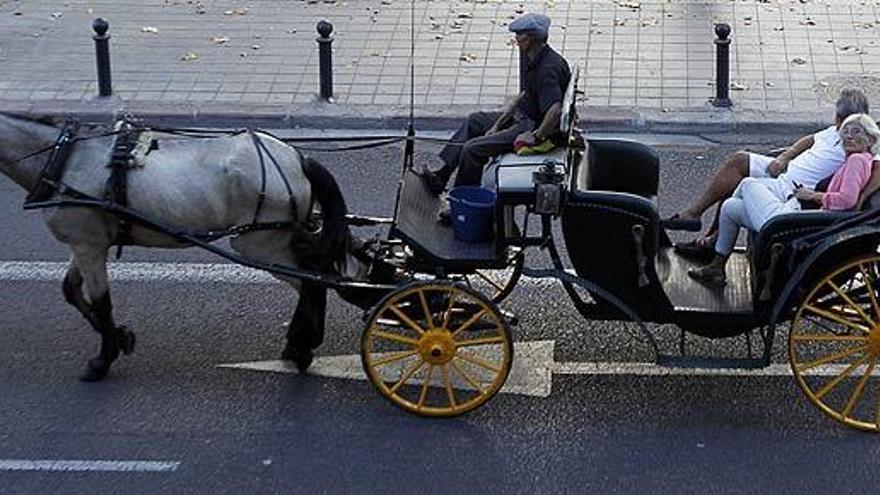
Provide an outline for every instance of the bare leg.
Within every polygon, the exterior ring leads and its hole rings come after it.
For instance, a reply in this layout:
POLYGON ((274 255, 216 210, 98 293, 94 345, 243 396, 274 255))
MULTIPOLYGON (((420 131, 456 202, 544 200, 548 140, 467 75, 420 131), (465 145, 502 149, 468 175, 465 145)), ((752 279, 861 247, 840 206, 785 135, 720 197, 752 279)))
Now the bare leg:
MULTIPOLYGON (((740 151, 732 154, 716 172, 706 190, 697 201, 678 215, 684 219, 699 219, 704 212, 714 204, 722 201, 731 195, 742 179, 749 176, 749 156, 747 152, 740 151)), ((717 227, 717 215, 713 226, 717 227)))

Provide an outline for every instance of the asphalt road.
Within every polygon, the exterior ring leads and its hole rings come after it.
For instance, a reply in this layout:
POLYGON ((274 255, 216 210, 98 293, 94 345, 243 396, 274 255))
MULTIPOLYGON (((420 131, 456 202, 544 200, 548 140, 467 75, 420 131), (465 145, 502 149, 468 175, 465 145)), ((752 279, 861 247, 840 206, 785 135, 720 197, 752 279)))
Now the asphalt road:
MULTIPOLYGON (((176 462, 176 470, 157 472, 0 471, 0 493, 345 493, 354 492, 503 493, 875 493, 880 479, 880 448, 876 436, 848 430, 825 418, 808 403, 790 377, 646 376, 619 375, 555 376, 549 398, 502 394, 469 415, 451 420, 426 420, 395 409, 365 382, 216 368, 217 364, 277 358, 296 296, 282 284, 261 282, 117 281, 113 293, 117 319, 139 334, 137 353, 119 360, 105 382, 83 385, 76 378, 99 341, 82 320, 62 299, 59 282, 26 277, 0 280, 0 460, 80 460, 176 462)), ((633 336, 632 325, 583 322, 557 287, 516 293, 504 305, 519 315, 516 340, 556 340, 555 361, 641 362, 651 358, 646 346, 633 336)), ((661 210, 664 215, 679 209, 709 177, 713 163, 740 146, 764 149, 790 141, 792 136, 708 136, 726 142, 662 146, 661 210)), ((400 159, 399 148, 317 155, 336 174, 354 212, 389 216, 400 159)), ((0 177, 0 261, 66 261, 65 248, 52 239, 36 214, 21 213, 22 191, 0 177)), ((359 312, 334 297, 329 304, 327 339, 321 355, 356 353, 362 326, 359 312)), ((123 261, 216 263, 216 257, 196 251, 149 251, 129 249, 123 261)), ((690 339, 691 349, 742 352, 742 339, 707 343, 690 339)), ((657 328, 663 345, 674 345, 679 332, 673 327, 657 328)), ((436 166, 432 149, 421 147, 416 163, 436 166)))

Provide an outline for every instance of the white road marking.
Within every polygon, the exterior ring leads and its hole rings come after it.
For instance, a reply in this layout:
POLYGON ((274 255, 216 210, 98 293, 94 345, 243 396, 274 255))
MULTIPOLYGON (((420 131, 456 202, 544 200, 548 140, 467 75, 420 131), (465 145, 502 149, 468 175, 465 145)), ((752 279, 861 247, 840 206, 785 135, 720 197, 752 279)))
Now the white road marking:
MULTIPOLYGON (((270 283, 279 281, 265 272, 238 265, 219 263, 171 263, 128 262, 124 263, 109 263, 108 269, 111 280, 122 281, 145 281, 190 282, 194 283, 209 282, 234 283, 270 283)), ((65 262, 42 262, 6 261, 0 263, 0 281, 58 281, 62 280, 69 264, 65 262)))
MULTIPOLYGON (((662 367, 652 363, 580 362, 555 363, 553 358, 556 341, 543 340, 514 343, 514 361, 510 373, 501 393, 523 395, 546 398, 551 394, 553 375, 597 375, 670 377, 687 376, 751 377, 789 377, 794 376, 788 364, 777 363, 761 369, 718 369, 662 367)), ((311 374, 333 378, 363 380, 367 378, 362 368, 360 355, 348 355, 317 357, 309 370, 311 374)), ((221 364, 217 367, 280 373, 297 373, 295 366, 287 361, 272 360, 239 363, 221 364)), ((811 371, 811 376, 836 376, 846 369, 845 365, 832 365, 811 371)))
MULTIPOLYGON (((235 284, 260 283, 283 283, 266 272, 238 265, 225 263, 174 263, 152 262, 120 262, 108 264, 108 274, 111 281, 132 282, 230 283, 235 284)), ((61 281, 66 273, 68 262, 28 261, 1 261, 0 266, 0 281, 29 281, 42 282, 61 281)), ((526 287, 547 287, 555 284, 555 280, 523 277, 521 282, 526 287)))
POLYGON ((36 460, 16 459, 4 460, 0 459, 0 471, 43 471, 66 472, 175 472, 182 462, 176 461, 122 461, 100 460, 36 460))

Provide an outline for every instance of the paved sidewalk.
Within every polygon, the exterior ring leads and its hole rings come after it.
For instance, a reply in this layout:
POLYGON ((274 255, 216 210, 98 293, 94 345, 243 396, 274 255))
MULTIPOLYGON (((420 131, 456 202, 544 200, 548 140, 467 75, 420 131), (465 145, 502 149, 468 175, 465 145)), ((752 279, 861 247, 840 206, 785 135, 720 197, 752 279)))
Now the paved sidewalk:
MULTIPOLYGON (((497 106, 517 88, 517 54, 505 25, 521 11, 543 11, 553 18, 550 43, 582 69, 585 115, 598 121, 706 123, 779 121, 826 122, 838 89, 851 83, 863 88, 880 109, 880 0, 748 0, 684 1, 646 0, 475 0, 467 1, 415 0, 415 102, 418 116, 427 119, 457 118, 474 109, 497 106), (733 111, 715 109, 707 101, 714 93, 714 23, 725 21, 733 26, 731 71, 733 111)), ((329 124, 406 116, 409 102, 410 4, 409 0, 250 0, 117 0, 88 1, 0 0, 0 110, 43 112, 104 110, 121 107, 140 113, 177 116, 283 119, 294 124, 329 124), (98 16, 110 21, 114 87, 119 99, 97 106, 91 21, 98 16), (324 18, 335 25, 334 60, 335 104, 319 102, 315 23, 324 18)))

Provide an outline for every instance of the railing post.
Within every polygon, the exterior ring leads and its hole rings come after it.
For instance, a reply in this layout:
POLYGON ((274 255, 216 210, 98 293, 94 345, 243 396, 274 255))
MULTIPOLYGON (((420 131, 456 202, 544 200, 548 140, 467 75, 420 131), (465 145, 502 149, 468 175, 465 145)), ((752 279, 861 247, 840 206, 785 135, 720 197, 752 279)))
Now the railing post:
POLYGON ((731 28, 728 24, 720 23, 715 26, 714 30, 717 37, 715 40, 716 48, 716 95, 712 102, 713 106, 727 108, 732 107, 732 102, 729 96, 730 83, 729 74, 729 50, 731 41, 729 38, 731 32, 731 28))
POLYGON ((319 49, 320 97, 328 101, 333 96, 332 63, 332 45, 333 39, 331 35, 333 30, 333 24, 323 20, 317 23, 316 27, 319 37, 316 39, 319 49))
POLYGON ((112 87, 109 48, 109 42, 110 36, 106 34, 110 25, 103 19, 99 18, 94 21, 92 26, 95 33, 93 37, 95 42, 97 74, 98 80, 98 92, 100 97, 108 97, 112 95, 112 87))

